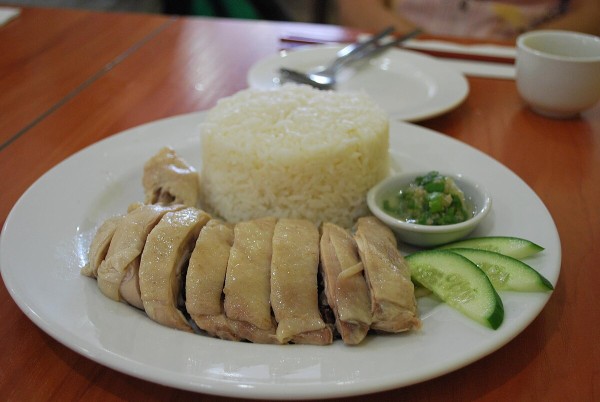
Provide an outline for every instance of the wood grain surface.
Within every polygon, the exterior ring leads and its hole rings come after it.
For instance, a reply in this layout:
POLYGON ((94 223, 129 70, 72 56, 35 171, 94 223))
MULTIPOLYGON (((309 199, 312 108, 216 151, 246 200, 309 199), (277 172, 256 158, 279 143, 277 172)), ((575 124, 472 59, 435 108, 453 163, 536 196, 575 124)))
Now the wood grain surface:
MULTIPOLYGON (((211 108, 219 99, 247 87, 245 75, 254 62, 281 49, 281 36, 317 37, 327 41, 352 38, 357 32, 339 27, 294 23, 230 20, 25 8, 19 17, 0 29, 0 225, 26 189, 49 169, 82 148, 121 131, 157 119, 211 108)), ((554 218, 562 243, 561 277, 547 306, 532 324, 500 350, 464 368, 426 382, 391 391, 344 400, 413 401, 588 401, 600 400, 600 311, 596 289, 600 284, 600 207, 600 105, 571 120, 551 120, 534 114, 520 100, 513 80, 469 78, 470 92, 466 101, 454 110, 442 116, 418 123, 464 142, 492 156, 519 175, 540 197, 554 218)), ((69 400, 104 401, 159 401, 234 400, 178 390, 130 377, 96 363, 68 349, 36 327, 17 307, 2 281, 0 293, 0 400, 14 401, 69 400)))

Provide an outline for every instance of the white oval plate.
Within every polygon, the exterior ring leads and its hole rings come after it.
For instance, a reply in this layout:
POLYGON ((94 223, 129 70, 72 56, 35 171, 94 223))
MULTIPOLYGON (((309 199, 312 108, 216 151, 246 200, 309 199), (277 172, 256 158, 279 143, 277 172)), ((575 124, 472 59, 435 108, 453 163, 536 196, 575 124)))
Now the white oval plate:
MULTIPOLYGON (((159 325, 134 308, 108 299, 99 292, 95 281, 78 273, 87 260, 87 249, 95 229, 105 218, 125 211, 129 203, 143 199, 141 180, 143 163, 165 145, 169 145, 196 167, 200 167, 200 145, 198 124, 204 119, 201 112, 150 123, 108 138, 76 153, 47 172, 24 193, 7 218, 0 242, 0 265, 5 285, 20 308, 41 329, 76 352, 111 368, 150 381, 196 392, 244 398, 274 399, 339 397, 376 392, 424 381, 462 367, 495 351, 521 332, 541 311, 551 295, 542 293, 502 293, 506 314, 504 324, 496 331, 485 328, 430 298, 419 299, 423 327, 421 331, 389 336, 371 335, 358 347, 347 347, 340 340, 329 346, 291 345, 280 346, 230 342, 183 332, 159 325)), ((508 235, 525 237, 547 248, 528 262, 555 284, 560 272, 560 243, 556 227, 544 204, 523 181, 501 164, 473 148, 444 135, 408 123, 391 122, 391 151, 395 169, 412 170, 436 169, 463 174, 487 185, 494 200, 493 210, 473 235, 508 235)))
MULTIPOLYGON (((391 118, 406 121, 419 121, 448 112, 462 103, 468 94, 470 86, 464 76, 432 57, 411 51, 396 49, 391 49, 382 55, 363 63, 357 63, 340 71, 336 90, 343 91, 364 90, 382 107, 387 111, 391 118)), ((249 71, 247 81, 250 87, 265 89, 274 88, 281 85, 278 70, 282 67, 303 71, 328 64, 342 46, 338 45, 310 45, 280 52, 257 62, 249 71)))

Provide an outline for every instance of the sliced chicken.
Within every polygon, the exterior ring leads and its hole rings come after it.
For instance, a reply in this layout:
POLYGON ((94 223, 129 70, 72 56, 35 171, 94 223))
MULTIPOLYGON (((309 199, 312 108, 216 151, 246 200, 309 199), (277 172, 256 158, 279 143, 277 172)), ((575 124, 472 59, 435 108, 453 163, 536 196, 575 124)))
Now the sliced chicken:
POLYGON ((273 233, 277 219, 269 217, 237 223, 234 229, 234 241, 231 249, 227 267, 224 290, 224 308, 227 317, 237 321, 236 325, 239 337, 258 343, 279 343, 275 336, 276 324, 271 314, 270 295, 270 277, 273 233))
POLYGON ((389 332, 400 332, 420 327, 420 321, 417 314, 417 308, 413 284, 410 279, 410 273, 405 261, 398 250, 395 237, 391 230, 375 217, 363 217, 358 220, 355 236, 361 260, 364 266, 366 280, 370 290, 372 317, 372 329, 389 332))
POLYGON ((354 345, 359 344, 367 335, 372 321, 370 297, 368 287, 363 274, 364 269, 358 253, 357 245, 350 233, 344 229, 332 223, 324 223, 322 227, 322 234, 320 243, 321 271, 324 283, 324 291, 329 305, 333 311, 335 318, 335 325, 345 344, 354 345))
POLYGON ((234 238, 233 226, 217 219, 212 219, 202 228, 190 258, 186 278, 186 309, 197 326, 211 335, 230 340, 239 340, 236 327, 236 322, 225 316, 223 304, 223 290, 228 261, 234 238))
POLYGON ((131 262, 128 266, 124 277, 119 288, 119 293, 123 300, 129 304, 141 310, 144 310, 139 283, 139 274, 140 256, 139 256, 131 262))
POLYGON ((90 245, 88 256, 88 263, 81 269, 81 274, 91 277, 96 278, 98 274, 98 269, 101 263, 103 262, 107 255, 109 247, 115 232, 123 216, 116 216, 108 219, 98 228, 90 245))
MULTIPOLYGON (((103 294, 116 301, 127 301, 119 291, 125 278, 132 282, 133 289, 137 288, 137 275, 133 274, 139 265, 139 258, 142 253, 148 235, 164 214, 181 208, 181 206, 171 206, 167 207, 156 205, 142 205, 132 210, 119 221, 111 241, 105 258, 98 268, 97 273, 98 285, 103 294)), ((132 305, 139 306, 134 295, 128 294, 127 298, 133 301, 132 305)), ((130 288, 126 283, 125 288, 130 288)))
POLYGON ((164 325, 186 331, 193 331, 184 315, 178 308, 180 304, 180 296, 183 300, 182 290, 184 273, 183 268, 187 263, 201 229, 209 221, 210 216, 203 211, 195 208, 186 208, 182 210, 166 213, 149 235, 141 257, 139 273, 139 281, 144 310, 150 318, 164 325))
MULTIPOLYGON (((244 333, 241 328, 239 322, 230 319, 225 316, 225 314, 217 314, 215 315, 196 315, 193 319, 197 326, 201 329, 205 331, 210 335, 221 339, 233 341, 240 341, 241 339, 246 337, 242 336, 244 333)), ((259 343, 271 343, 269 337, 267 337, 267 341, 259 343)))
POLYGON ((199 176, 195 169, 178 156, 172 148, 168 147, 164 147, 154 156, 145 163, 142 181, 145 194, 145 202, 148 204, 159 204, 163 205, 180 204, 191 207, 198 207, 199 197, 199 176))
POLYGON ((290 342, 323 345, 332 343, 333 337, 331 328, 325 324, 319 311, 318 298, 317 278, 319 258, 319 234, 318 229, 311 221, 296 219, 280 219, 276 224, 273 237, 273 253, 271 265, 271 303, 276 320, 278 324, 276 334, 278 341, 282 343, 290 342))

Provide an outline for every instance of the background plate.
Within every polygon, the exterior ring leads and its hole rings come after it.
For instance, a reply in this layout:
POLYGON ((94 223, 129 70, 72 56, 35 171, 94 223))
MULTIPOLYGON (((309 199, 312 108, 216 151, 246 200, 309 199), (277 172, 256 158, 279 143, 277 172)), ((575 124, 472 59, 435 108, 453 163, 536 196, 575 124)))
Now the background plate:
MULTIPOLYGON (((342 91, 364 90, 381 106, 388 112, 391 118, 406 121, 418 121, 448 112, 462 103, 469 91, 468 82, 463 75, 434 58, 415 52, 393 48, 382 55, 365 62, 356 63, 340 71, 337 90, 342 91)), ((341 45, 311 45, 284 51, 259 61, 249 70, 247 81, 251 87, 265 89, 274 88, 280 85, 278 69, 282 67, 304 71, 317 67, 327 65, 335 56, 341 45)))

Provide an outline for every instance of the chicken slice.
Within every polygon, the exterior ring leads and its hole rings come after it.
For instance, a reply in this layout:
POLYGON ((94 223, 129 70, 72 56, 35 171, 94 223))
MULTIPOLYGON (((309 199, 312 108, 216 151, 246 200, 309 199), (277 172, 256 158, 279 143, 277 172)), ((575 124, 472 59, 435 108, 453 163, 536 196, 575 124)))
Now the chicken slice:
POLYGON ((276 224, 273 237, 273 253, 271 265, 271 303, 276 320, 278 324, 276 334, 278 340, 282 343, 290 342, 323 345, 332 343, 333 337, 331 328, 325 324, 319 311, 318 304, 318 297, 317 278, 319 258, 319 233, 317 228, 311 221, 296 219, 280 219, 276 224))
POLYGON ((190 258, 186 278, 186 308, 192 319, 198 327, 213 336, 229 340, 240 340, 234 321, 227 318, 224 313, 223 300, 223 290, 228 261, 234 238, 233 226, 217 219, 212 219, 202 228, 190 258))
MULTIPOLYGON (((197 315, 192 317, 197 326, 208 333, 209 335, 217 337, 221 339, 232 341, 240 341, 242 338, 243 332, 241 331, 239 323, 226 317, 225 314, 219 314, 215 315, 197 315)), ((267 337, 267 341, 259 343, 271 343, 267 337)))
POLYGON ((414 286, 410 279, 410 274, 407 264, 398 250, 395 237, 391 230, 375 217, 363 217, 358 220, 355 238, 364 268, 366 280, 370 290, 372 318, 371 328, 382 331, 391 332, 399 332, 421 327, 417 313, 417 307, 414 292, 414 286))
POLYGON ((115 232, 123 216, 116 216, 107 219, 97 230, 91 243, 88 254, 88 263, 81 269, 81 274, 91 277, 96 278, 98 274, 98 269, 101 263, 103 262, 107 255, 109 247, 115 232))
POLYGON ((192 331, 182 312, 178 310, 179 300, 183 283, 184 268, 188 261, 200 231, 210 218, 205 212, 195 208, 187 208, 165 214, 149 235, 141 257, 139 272, 139 282, 142 300, 144 309, 150 318, 164 325, 184 330, 192 331))
POLYGON ((168 147, 164 147, 154 156, 145 163, 142 181, 145 194, 145 202, 148 204, 160 204, 164 205, 177 204, 182 204, 190 207, 194 207, 198 206, 199 198, 199 177, 195 169, 178 156, 172 148, 168 147))
POLYGON ((116 301, 127 301, 120 292, 121 285, 125 278, 137 282, 137 275, 127 274, 139 265, 139 258, 142 253, 148 235, 165 213, 181 208, 181 206, 175 206, 165 207, 157 205, 142 205, 132 210, 119 221, 111 241, 105 258, 98 268, 97 273, 98 285, 103 294, 116 301))
POLYGON ((324 223, 322 227, 322 234, 320 243, 321 271, 324 283, 324 290, 329 305, 333 311, 335 318, 335 325, 345 344, 354 345, 359 344, 366 336, 372 322, 369 291, 363 273, 363 265, 358 254, 357 245, 350 233, 344 229, 332 223, 324 223))
POLYGON ((203 211, 195 208, 187 208, 165 214, 149 235, 141 257, 139 273, 139 281, 144 310, 151 319, 163 325, 186 331, 193 331, 184 315, 178 308, 180 297, 183 298, 182 292, 184 273, 184 267, 187 263, 201 229, 209 221, 210 216, 203 211))
POLYGON ((141 254, 131 262, 128 266, 124 277, 119 288, 119 293, 123 300, 129 304, 137 308, 142 310, 144 309, 139 284, 139 269, 141 254))
POLYGON ((270 295, 270 275, 272 252, 272 241, 276 218, 269 217, 237 223, 234 229, 234 241, 231 249, 227 267, 224 290, 224 310, 228 318, 237 321, 236 326, 239 337, 258 343, 279 343, 275 335, 276 324, 271 314, 270 295))

